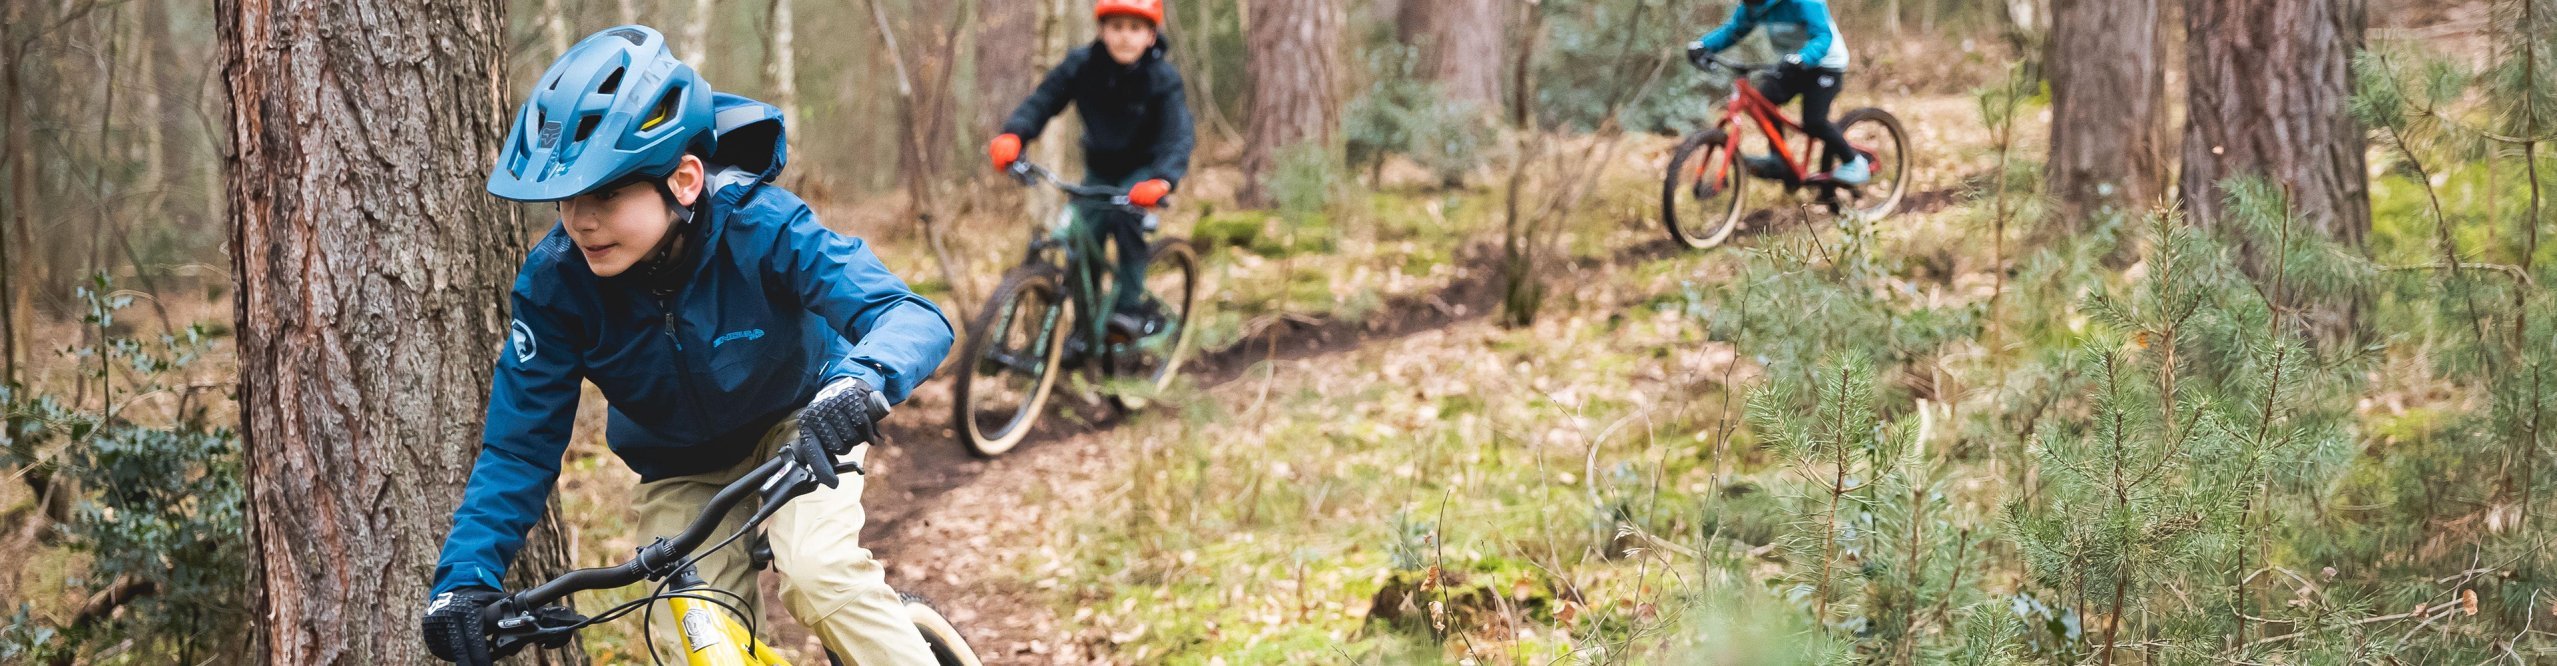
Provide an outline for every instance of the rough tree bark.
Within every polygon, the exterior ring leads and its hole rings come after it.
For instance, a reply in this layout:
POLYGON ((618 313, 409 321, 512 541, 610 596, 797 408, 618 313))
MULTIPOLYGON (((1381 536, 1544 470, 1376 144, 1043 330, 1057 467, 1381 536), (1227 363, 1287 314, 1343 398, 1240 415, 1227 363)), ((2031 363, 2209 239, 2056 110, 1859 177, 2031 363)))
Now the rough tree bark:
MULTIPOLYGON (((2209 229, 2219 224, 2226 194, 2218 185, 2229 177, 2253 175, 2267 178, 2287 192, 2291 206, 2307 230, 2358 248, 2371 227, 2363 128, 2346 111, 2352 91, 2351 58, 2364 42, 2366 0, 2186 0, 2188 117, 2182 148, 2181 198, 2195 222, 2209 229)), ((2312 303, 2293 292, 2279 295, 2299 311, 2309 329, 2332 341, 2357 327, 2358 298, 2312 303)), ((2262 276, 2259 266, 2249 265, 2249 272, 2262 276)))
POLYGON ((1240 198, 1247 206, 1267 206, 1271 201, 1264 185, 1282 151, 1300 144, 1329 145, 1340 122, 1335 83, 1339 80, 1339 48, 1344 18, 1331 0, 1260 0, 1250 3, 1246 18, 1247 56, 1251 73, 1251 114, 1243 160, 1246 183, 1240 198))
POLYGON ((2051 156, 2045 168, 2048 187, 2060 204, 2060 230, 2083 231, 2090 216, 2139 209, 2161 195, 2167 172, 2163 51, 2158 0, 2056 0, 2048 54, 2044 65, 2052 90, 2051 156))
POLYGON ((1473 105, 1488 112, 1497 112, 1495 105, 1500 101, 1504 45, 1505 0, 1414 0, 1403 3, 1397 19, 1400 41, 1418 48, 1413 77, 1436 83, 1442 99, 1473 105))
MULTIPOLYGON (((228 188, 241 377, 240 389, 255 608, 266 662, 277 664, 416 664, 428 661, 414 629, 437 552, 477 450, 492 359, 507 327, 503 296, 526 244, 514 208, 481 192, 489 152, 503 140, 504 19, 500 0, 217 0, 219 54, 231 103, 228 188), (435 35, 425 40, 358 39, 379 34, 435 35)), ((553 530, 539 528, 516 564, 517 581, 556 572, 566 556, 553 530)))

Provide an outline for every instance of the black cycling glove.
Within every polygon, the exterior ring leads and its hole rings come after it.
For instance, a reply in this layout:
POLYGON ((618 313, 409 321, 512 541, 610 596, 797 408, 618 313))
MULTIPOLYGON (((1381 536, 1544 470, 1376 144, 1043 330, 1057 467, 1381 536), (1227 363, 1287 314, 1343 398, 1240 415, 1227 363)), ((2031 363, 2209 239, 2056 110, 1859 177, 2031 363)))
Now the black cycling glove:
POLYGON ((465 587, 438 595, 426 606, 421 623, 424 642, 433 656, 444 661, 470 666, 493 666, 494 660, 491 653, 482 610, 501 601, 507 596, 498 591, 480 587, 465 587))
POLYGON ((800 438, 817 442, 825 453, 838 456, 848 453, 858 445, 877 442, 879 438, 875 420, 888 412, 886 398, 859 379, 845 378, 827 385, 802 411, 799 417, 800 438))

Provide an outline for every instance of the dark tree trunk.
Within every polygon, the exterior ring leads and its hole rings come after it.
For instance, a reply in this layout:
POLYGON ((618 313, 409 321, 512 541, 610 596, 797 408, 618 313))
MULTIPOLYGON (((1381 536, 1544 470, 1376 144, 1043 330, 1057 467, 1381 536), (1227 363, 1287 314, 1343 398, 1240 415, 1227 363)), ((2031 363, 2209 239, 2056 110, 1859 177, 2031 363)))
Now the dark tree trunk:
MULTIPOLYGON (((504 18, 499 0, 219 0, 215 13, 231 113, 230 192, 245 464, 256 598, 266 662, 276 664, 415 664, 427 661, 415 628, 435 558, 477 450, 493 359, 507 322, 503 296, 526 245, 513 207, 481 192, 489 154, 503 139, 504 18), (432 35, 432 39, 369 39, 365 35, 432 35)), ((552 530, 543 529, 515 564, 518 580, 555 572, 566 557, 552 530)))
MULTIPOLYGON (((2363 128, 2346 111, 2352 91, 2351 57, 2364 43, 2366 0, 2186 0, 2188 117, 2182 152, 2181 198, 2186 209, 2203 228, 2217 228, 2225 209, 2223 180, 2240 176, 2262 176, 2286 192, 2292 209, 2307 231, 2358 248, 2371 226, 2363 128)), ((2294 290, 2278 295, 2301 314, 2308 328, 2333 341, 2356 331, 2360 297, 2311 301, 2294 290)), ((2260 252, 2250 249, 2248 270, 2262 280, 2270 277, 2260 252)))
POLYGON ((2055 231, 2084 231, 2091 216, 2136 211, 2155 202, 2166 180, 2165 90, 2161 17, 2157 0, 2057 0, 2045 68, 2052 90, 2051 156, 2045 170, 2049 191, 2058 199, 2061 216, 2055 231))
POLYGON ((1032 37, 1038 34, 1040 7, 1034 0, 993 0, 982 4, 973 46, 977 101, 969 138, 990 137, 997 132, 1014 108, 1028 95, 1044 72, 1038 62, 1044 54, 1039 53, 1040 43, 1032 37))
POLYGON ((1336 92, 1342 15, 1330 0, 1262 0, 1250 3, 1246 30, 1247 54, 1251 76, 1251 114, 1243 161, 1247 182, 1240 199, 1247 205, 1266 206, 1270 200, 1264 185, 1282 151, 1301 144, 1329 145, 1339 122, 1336 92))
POLYGON ((1397 21, 1400 40, 1417 48, 1417 60, 1412 76, 1436 83, 1443 100, 1474 105, 1481 110, 1496 112, 1493 105, 1500 101, 1503 58, 1504 9, 1507 4, 1501 0, 1413 0, 1403 3, 1397 21))
POLYGON ((23 285, 17 278, 27 254, 21 231, 30 223, 28 216, 32 198, 33 180, 30 173, 31 156, 27 114, 23 113, 22 72, 26 58, 17 26, 26 20, 27 9, 19 2, 0 8, 0 48, 9 56, 0 65, 0 116, 6 123, 5 134, 0 134, 0 161, 5 161, 9 171, 8 192, 9 209, 0 227, 0 383, 15 384, 19 378, 19 328, 23 285))

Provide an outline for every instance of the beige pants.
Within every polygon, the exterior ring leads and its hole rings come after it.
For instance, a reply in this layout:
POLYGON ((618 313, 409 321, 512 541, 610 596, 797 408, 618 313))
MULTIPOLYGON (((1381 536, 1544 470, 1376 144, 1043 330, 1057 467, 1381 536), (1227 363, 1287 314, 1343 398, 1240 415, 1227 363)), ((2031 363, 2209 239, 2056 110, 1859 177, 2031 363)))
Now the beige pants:
MULTIPOLYGON (((773 565, 781 576, 780 595, 789 614, 817 635, 829 651, 858 666, 929 665, 935 663, 922 637, 904 611, 898 594, 886 584, 883 568, 858 541, 866 517, 860 501, 864 477, 845 473, 838 488, 822 488, 790 501, 764 524, 773 550, 773 565)), ((795 413, 768 432, 755 453, 729 469, 640 484, 637 503, 638 535, 670 535, 682 532, 719 489, 757 467, 798 436, 795 413)), ((738 542, 702 558, 696 566, 705 582, 747 598, 750 613, 765 616, 744 538, 738 542)), ((656 608, 658 648, 673 663, 683 663, 674 637, 681 635, 671 612, 662 603, 656 608)), ((754 512, 754 502, 745 502, 731 512, 706 547, 730 535, 754 512)), ((866 447, 847 456, 856 460, 865 457, 866 447)))

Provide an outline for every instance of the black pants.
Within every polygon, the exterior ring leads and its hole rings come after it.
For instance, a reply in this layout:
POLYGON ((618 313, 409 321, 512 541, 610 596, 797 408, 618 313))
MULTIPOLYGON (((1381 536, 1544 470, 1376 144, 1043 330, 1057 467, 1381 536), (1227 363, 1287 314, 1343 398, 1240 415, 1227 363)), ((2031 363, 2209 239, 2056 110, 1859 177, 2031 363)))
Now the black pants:
POLYGON ((1760 77, 1758 89, 1774 104, 1781 106, 1799 96, 1802 100, 1800 120, 1806 132, 1824 144, 1820 170, 1824 171, 1848 159, 1847 143, 1840 128, 1832 123, 1830 117, 1831 108, 1842 87, 1844 73, 1825 69, 1781 70, 1760 77))

